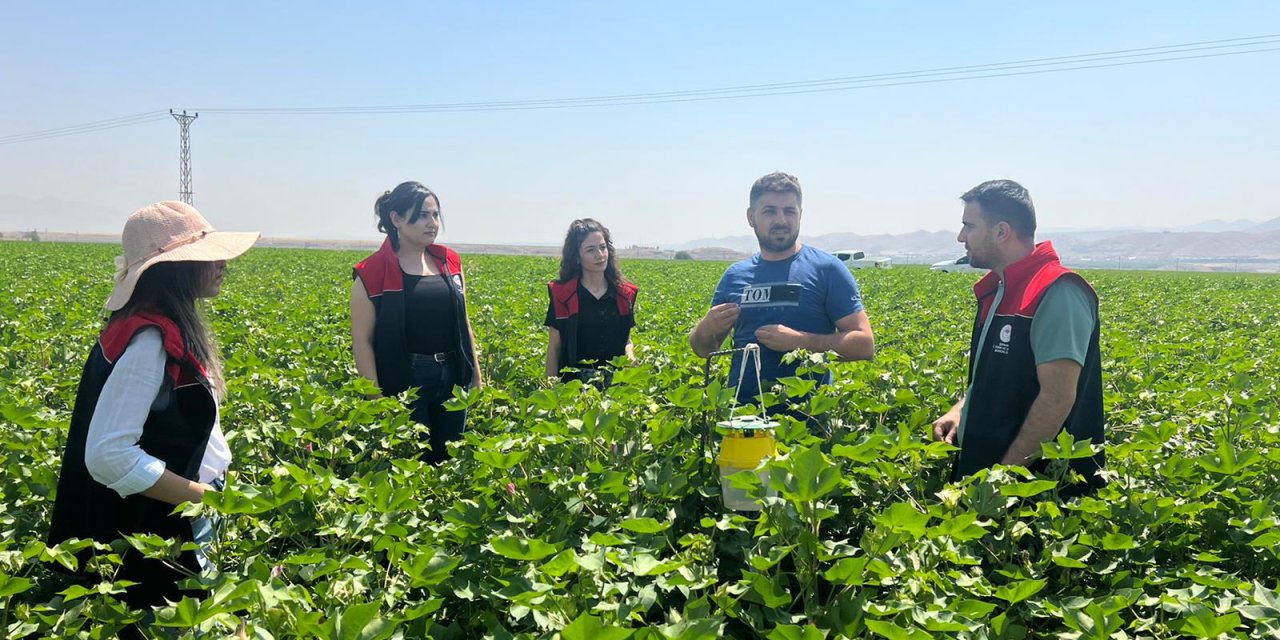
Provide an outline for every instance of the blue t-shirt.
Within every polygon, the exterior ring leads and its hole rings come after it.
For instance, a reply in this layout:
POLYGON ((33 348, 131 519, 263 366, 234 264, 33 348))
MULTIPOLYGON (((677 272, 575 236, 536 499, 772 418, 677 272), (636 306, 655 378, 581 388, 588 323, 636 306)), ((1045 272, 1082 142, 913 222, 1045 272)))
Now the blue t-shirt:
MULTIPOLYGON (((764 260, 759 253, 728 268, 717 285, 712 306, 732 301, 742 307, 733 331, 733 348, 741 348, 750 343, 758 343, 754 332, 764 325, 781 324, 799 331, 821 334, 836 333, 836 321, 864 309, 858 288, 850 270, 832 254, 803 245, 796 255, 781 261, 764 260)), ((772 380, 795 375, 799 363, 784 364, 781 360, 782 354, 761 345, 761 379, 772 380)), ((749 362, 738 395, 740 401, 755 398, 758 393, 753 362, 749 362)), ((729 383, 736 384, 741 364, 742 353, 734 353, 729 383)))

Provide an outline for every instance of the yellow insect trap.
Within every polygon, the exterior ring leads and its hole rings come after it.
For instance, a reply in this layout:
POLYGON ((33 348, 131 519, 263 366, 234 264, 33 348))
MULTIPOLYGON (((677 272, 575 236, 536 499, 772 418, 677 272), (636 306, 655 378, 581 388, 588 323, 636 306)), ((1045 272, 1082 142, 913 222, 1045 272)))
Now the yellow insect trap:
MULTIPOLYGON (((726 509, 736 511, 760 511, 762 506, 759 501, 749 496, 746 490, 735 487, 729 478, 735 474, 745 471, 755 471, 768 496, 776 495, 769 487, 769 471, 760 467, 765 461, 777 455, 777 446, 775 433, 778 423, 768 420, 765 407, 761 401, 760 415, 733 416, 728 420, 716 423, 721 437, 719 452, 716 460, 720 473, 722 501, 726 509)), ((757 389, 760 389, 760 374, 759 345, 749 344, 743 348, 714 352, 708 355, 704 375, 704 389, 710 378, 710 362, 713 357, 742 352, 741 366, 737 375, 739 388, 746 373, 748 359, 754 360, 757 389)), ((704 414, 703 429, 703 447, 704 451, 709 438, 708 422, 704 414)), ((734 403, 735 409, 737 402, 735 393, 734 403)))
POLYGON ((717 460, 720 471, 722 500, 726 509, 737 511, 761 511, 761 503, 749 496, 746 490, 733 486, 728 477, 743 471, 755 471, 761 483, 766 489, 766 495, 774 495, 774 491, 769 488, 769 470, 759 468, 766 460, 777 455, 776 439, 773 433, 778 424, 756 416, 740 416, 716 424, 723 435, 717 460))

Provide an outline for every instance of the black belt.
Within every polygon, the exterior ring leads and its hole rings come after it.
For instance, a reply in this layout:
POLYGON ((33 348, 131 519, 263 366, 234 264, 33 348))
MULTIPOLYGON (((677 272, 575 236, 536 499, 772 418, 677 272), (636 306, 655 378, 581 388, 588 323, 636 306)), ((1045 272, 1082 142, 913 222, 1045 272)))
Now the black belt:
POLYGON ((410 353, 411 362, 420 360, 424 360, 439 363, 444 363, 453 360, 457 355, 457 351, 450 351, 440 353, 430 354, 410 353))

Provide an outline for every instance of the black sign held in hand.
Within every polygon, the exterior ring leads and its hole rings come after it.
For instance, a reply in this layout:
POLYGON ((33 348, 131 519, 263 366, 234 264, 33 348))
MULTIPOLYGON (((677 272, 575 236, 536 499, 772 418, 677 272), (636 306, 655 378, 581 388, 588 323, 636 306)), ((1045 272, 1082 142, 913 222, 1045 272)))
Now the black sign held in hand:
POLYGON ((798 283, 778 282, 780 283, 766 283, 749 285, 742 291, 741 296, 740 306, 744 308, 755 308, 789 306, 798 306, 802 290, 802 285, 798 283))

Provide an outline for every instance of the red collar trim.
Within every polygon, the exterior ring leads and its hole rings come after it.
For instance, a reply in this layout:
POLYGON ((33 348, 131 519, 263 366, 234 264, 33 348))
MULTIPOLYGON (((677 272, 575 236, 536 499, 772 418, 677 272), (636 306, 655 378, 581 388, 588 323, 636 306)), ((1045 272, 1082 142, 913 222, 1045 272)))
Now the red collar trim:
MULTIPOLYGON (((403 279, 398 257, 388 236, 376 252, 357 265, 356 269, 361 275, 370 297, 380 295, 387 291, 403 291, 403 279)), ((427 254, 432 258, 440 272, 449 277, 461 274, 461 262, 456 253, 444 245, 434 244, 426 248, 427 254)))
MULTIPOLYGON (((552 280, 549 284, 555 304, 557 318, 563 318, 578 314, 578 290, 580 283, 580 277, 576 276, 561 284, 552 280)), ((606 295, 610 295, 615 299, 620 315, 631 315, 638 291, 636 286, 628 282, 622 282, 617 292, 611 287, 606 295)))
MULTIPOLYGON (((1060 262, 1059 257, 1049 240, 1035 245, 1033 251, 1027 256, 1018 261, 1007 266, 1004 271, 1004 278, 1006 285, 1006 291, 1019 290, 1025 286, 1037 272, 1047 264, 1060 262)), ((974 285, 973 289, 977 298, 981 299, 994 294, 1000 283, 1000 275, 993 270, 989 272, 974 285)))
POLYGON ((140 312, 110 321, 99 337, 103 355, 108 362, 114 364, 124 352, 133 336, 146 327, 155 326, 161 331, 164 351, 168 357, 166 372, 171 379, 177 381, 181 373, 181 362, 190 362, 202 377, 206 375, 204 367, 192 353, 187 349, 180 330, 174 321, 166 316, 151 312, 140 312))

